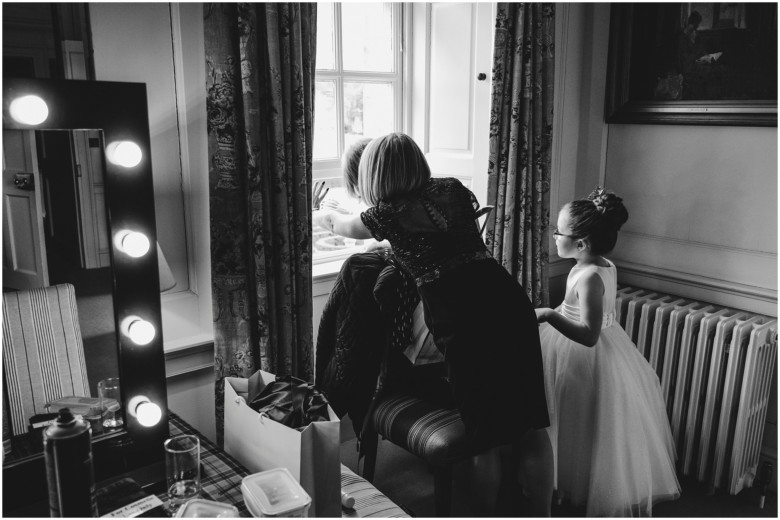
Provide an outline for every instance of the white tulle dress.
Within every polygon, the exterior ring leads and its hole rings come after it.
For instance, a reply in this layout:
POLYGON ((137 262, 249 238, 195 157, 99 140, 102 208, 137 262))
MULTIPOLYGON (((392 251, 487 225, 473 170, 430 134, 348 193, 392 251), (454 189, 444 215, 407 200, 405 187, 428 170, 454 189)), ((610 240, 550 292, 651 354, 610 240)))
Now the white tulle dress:
POLYGON ((556 488, 564 500, 585 508, 587 516, 643 516, 651 514, 654 503, 679 497, 680 490, 675 471, 675 449, 657 375, 615 319, 616 270, 611 261, 608 267, 590 266, 572 269, 568 277, 565 301, 557 310, 570 319, 580 321, 580 313, 575 288, 582 275, 595 270, 603 281, 605 288, 602 330, 596 346, 588 347, 568 339, 547 323, 541 325, 540 330, 546 389, 551 424, 549 431, 555 458, 556 488))

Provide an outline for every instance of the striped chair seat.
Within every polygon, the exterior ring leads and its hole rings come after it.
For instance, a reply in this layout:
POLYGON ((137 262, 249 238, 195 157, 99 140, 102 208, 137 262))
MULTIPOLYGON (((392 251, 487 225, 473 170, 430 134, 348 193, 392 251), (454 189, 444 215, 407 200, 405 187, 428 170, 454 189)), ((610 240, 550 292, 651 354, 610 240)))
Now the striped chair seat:
POLYGON ((385 495, 377 490, 373 485, 342 464, 341 469, 341 481, 342 491, 352 496, 355 500, 354 509, 342 509, 342 518, 356 518, 377 517, 388 518, 409 517, 409 514, 394 503, 385 495))
POLYGON ((89 397, 90 393, 74 290, 72 284, 61 284, 55 286, 3 293, 3 366, 6 385, 4 394, 10 414, 10 425, 14 435, 26 433, 30 416, 46 412, 46 403, 67 396, 89 397))
POLYGON ((457 410, 440 408, 433 404, 408 395, 393 394, 381 400, 373 414, 375 431, 386 439, 435 465, 449 465, 462 459, 469 455, 464 425, 457 410))

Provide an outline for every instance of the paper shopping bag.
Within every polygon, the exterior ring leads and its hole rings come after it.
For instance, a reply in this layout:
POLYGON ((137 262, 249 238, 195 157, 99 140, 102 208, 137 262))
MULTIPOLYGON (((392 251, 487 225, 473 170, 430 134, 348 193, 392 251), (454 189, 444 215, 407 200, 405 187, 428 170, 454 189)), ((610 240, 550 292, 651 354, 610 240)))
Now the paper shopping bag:
POLYGON ((340 485, 340 419, 328 405, 329 421, 312 422, 301 431, 290 428, 254 411, 247 405, 265 385, 275 380, 275 375, 259 370, 248 379, 227 377, 225 381, 224 445, 225 451, 234 457, 253 473, 281 467, 288 469, 313 500, 309 515, 319 517, 341 517, 340 485))

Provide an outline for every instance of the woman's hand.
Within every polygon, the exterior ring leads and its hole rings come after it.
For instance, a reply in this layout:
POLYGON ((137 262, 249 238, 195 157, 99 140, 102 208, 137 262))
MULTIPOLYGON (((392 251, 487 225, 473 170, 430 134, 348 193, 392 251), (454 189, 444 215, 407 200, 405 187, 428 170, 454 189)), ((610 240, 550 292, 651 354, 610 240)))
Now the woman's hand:
POLYGON ((536 308, 535 311, 538 324, 539 323, 543 323, 548 321, 550 313, 555 312, 550 308, 536 308))
POLYGON ((340 202, 332 198, 331 199, 327 199, 322 202, 320 207, 326 209, 333 210, 345 215, 351 214, 351 211, 343 206, 342 206, 340 202))
POLYGON ((325 188, 325 181, 320 182, 315 182, 313 188, 312 207, 313 211, 319 210, 322 203, 330 188, 325 188))
POLYGON ((379 242, 375 240, 371 240, 364 248, 364 252, 370 252, 375 251, 379 249, 391 249, 390 243, 386 240, 379 242))
POLYGON ((312 212, 312 221, 313 227, 321 227, 332 232, 333 222, 332 218, 333 214, 331 211, 323 210, 318 210, 312 212))

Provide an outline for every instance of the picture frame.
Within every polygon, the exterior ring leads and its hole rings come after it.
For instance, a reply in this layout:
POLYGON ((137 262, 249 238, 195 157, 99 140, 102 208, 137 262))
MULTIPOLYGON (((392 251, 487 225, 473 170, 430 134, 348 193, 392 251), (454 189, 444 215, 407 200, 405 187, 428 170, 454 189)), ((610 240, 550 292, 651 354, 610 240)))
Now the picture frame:
POLYGON ((765 126, 777 126, 777 4, 751 3, 738 4, 672 3, 616 3, 611 6, 605 112, 606 123, 765 126))

